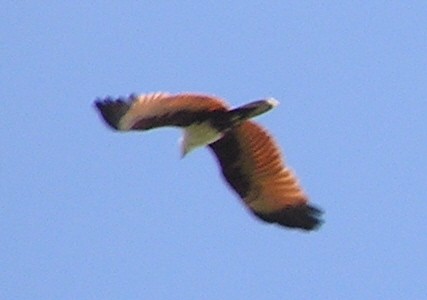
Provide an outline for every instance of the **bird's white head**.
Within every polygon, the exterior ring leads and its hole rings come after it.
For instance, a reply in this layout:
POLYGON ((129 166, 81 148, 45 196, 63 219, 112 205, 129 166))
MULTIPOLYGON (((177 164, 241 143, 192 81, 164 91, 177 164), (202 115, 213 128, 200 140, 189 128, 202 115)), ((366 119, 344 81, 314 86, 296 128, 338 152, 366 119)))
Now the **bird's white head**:
POLYGON ((183 158, 189 153, 199 146, 194 144, 184 130, 184 133, 182 137, 180 138, 180 142, 181 158, 183 158))
POLYGON ((195 149, 199 147, 205 146, 216 141, 224 135, 220 132, 219 132, 208 123, 196 123, 185 128, 183 136, 181 139, 181 158, 185 157, 189 153, 195 149))

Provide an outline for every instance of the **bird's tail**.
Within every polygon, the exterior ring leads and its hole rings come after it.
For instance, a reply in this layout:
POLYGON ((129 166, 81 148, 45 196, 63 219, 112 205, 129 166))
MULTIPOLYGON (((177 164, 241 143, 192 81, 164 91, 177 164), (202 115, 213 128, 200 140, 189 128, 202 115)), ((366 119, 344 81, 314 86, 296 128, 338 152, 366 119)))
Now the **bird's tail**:
POLYGON ((280 103, 276 99, 272 98, 267 99, 255 101, 245 105, 233 109, 228 112, 229 116, 229 120, 232 122, 234 126, 246 120, 253 118, 270 110, 278 105, 280 103))

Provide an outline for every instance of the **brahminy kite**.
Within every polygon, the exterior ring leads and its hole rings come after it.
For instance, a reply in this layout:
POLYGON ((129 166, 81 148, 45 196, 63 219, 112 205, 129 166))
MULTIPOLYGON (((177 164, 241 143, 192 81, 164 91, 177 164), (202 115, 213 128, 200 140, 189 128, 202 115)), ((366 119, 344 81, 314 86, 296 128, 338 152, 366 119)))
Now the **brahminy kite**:
POLYGON ((249 119, 266 112, 278 105, 278 101, 274 99, 259 100, 230 110, 227 103, 216 97, 206 95, 186 93, 179 94, 157 93, 139 95, 132 95, 126 98, 112 98, 96 99, 95 104, 106 123, 112 128, 119 131, 146 130, 167 126, 176 126, 185 129, 182 141, 182 157, 197 147, 208 146, 216 156, 221 167, 224 178, 240 197, 254 215, 269 223, 275 223, 291 228, 297 228, 305 230, 312 230, 318 228, 322 222, 320 218, 321 210, 309 204, 308 199, 293 172, 285 166, 279 149, 271 136, 259 125, 249 119))

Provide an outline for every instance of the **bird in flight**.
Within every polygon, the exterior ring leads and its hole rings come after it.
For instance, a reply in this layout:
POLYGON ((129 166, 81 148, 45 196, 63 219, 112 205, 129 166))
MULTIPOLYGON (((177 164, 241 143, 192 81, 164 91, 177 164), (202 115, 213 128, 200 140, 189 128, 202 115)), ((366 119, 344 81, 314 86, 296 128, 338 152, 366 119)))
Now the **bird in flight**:
POLYGON ((181 144, 181 153, 183 157, 197 147, 208 146, 216 156, 224 178, 232 189, 240 196, 246 206, 255 216, 268 223, 275 223, 290 228, 296 228, 309 231, 318 228, 323 221, 319 218, 323 211, 308 203, 308 198, 302 189, 294 173, 286 167, 278 146, 268 132, 258 124, 249 120, 272 109, 278 105, 278 101, 273 98, 255 101, 236 108, 230 108, 226 102, 219 98, 207 95, 188 93, 177 94, 159 93, 132 95, 126 98, 113 98, 109 97, 95 100, 95 105, 104 120, 112 129, 120 131, 142 131, 167 126, 182 127, 184 132, 181 144))

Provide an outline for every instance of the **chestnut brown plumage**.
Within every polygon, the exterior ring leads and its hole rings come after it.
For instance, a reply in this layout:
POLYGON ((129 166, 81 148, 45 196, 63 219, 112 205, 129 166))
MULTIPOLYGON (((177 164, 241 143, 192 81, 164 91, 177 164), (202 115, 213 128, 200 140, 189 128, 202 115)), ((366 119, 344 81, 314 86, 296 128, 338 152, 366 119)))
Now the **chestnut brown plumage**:
POLYGON ((156 93, 138 96, 133 95, 125 99, 121 98, 117 99, 109 98, 96 100, 95 104, 105 121, 111 128, 122 131, 135 130, 147 130, 159 127, 170 126, 176 126, 184 128, 184 136, 182 146, 182 155, 186 154, 195 148, 208 145, 216 156, 221 167, 224 178, 240 197, 253 214, 266 222, 279 224, 287 227, 308 230, 316 229, 322 222, 320 219, 321 211, 308 203, 308 199, 293 172, 285 166, 282 156, 278 147, 271 136, 259 125, 250 119, 271 109, 279 103, 275 99, 259 100, 234 109, 229 109, 228 105, 221 99, 210 96, 190 93, 172 95, 164 93, 156 93))
POLYGON ((272 137, 259 125, 251 121, 247 121, 227 132, 223 138, 209 145, 215 154, 221 166, 223 175, 228 182, 254 214, 263 220, 272 223, 277 223, 284 226, 309 230, 313 229, 320 225, 319 216, 322 211, 308 204, 308 199, 299 184, 293 172, 285 166, 280 152, 272 137))

